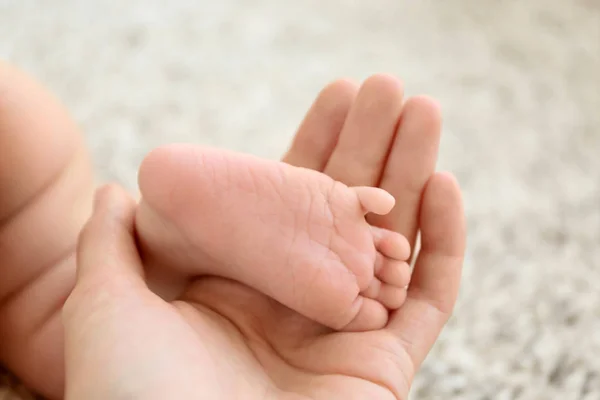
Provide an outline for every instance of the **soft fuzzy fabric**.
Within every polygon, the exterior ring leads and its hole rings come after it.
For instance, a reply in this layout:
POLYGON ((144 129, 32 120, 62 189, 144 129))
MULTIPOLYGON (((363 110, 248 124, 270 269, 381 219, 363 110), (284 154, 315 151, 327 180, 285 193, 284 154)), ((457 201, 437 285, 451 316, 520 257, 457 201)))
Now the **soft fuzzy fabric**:
POLYGON ((374 72, 391 72, 405 79, 407 94, 427 93, 440 100, 446 120, 440 167, 456 173, 464 189, 469 225, 469 246, 461 297, 456 313, 417 378, 413 399, 600 399, 600 111, 600 3, 595 0, 539 0, 517 1, 476 0, 346 1, 207 0, 54 1, 0 0, 0 56, 28 70, 60 95, 84 129, 103 178, 117 180, 134 190, 137 166, 145 152, 159 144, 174 141, 188 141, 220 146, 275 158, 284 151, 296 127, 316 93, 327 82, 340 76, 361 79, 374 72))

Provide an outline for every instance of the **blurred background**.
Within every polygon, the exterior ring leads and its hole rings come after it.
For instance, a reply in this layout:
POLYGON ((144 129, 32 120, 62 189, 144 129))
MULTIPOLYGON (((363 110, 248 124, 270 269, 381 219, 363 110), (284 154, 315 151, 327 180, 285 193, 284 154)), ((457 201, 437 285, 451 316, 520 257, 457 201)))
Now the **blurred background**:
POLYGON ((427 94, 439 99, 445 118, 440 167, 456 173, 464 190, 469 227, 469 246, 461 297, 455 314, 417 378, 412 399, 600 399, 600 0, 460 0, 278 1, 274 0, 166 1, 57 0, 53 1, 0 0, 0 57, 21 67, 53 90, 65 102, 85 132, 103 180, 116 180, 135 191, 137 166, 146 152, 163 142, 182 141, 204 143, 277 159, 286 149, 302 117, 319 90, 331 80, 342 77, 361 80, 376 72, 390 72, 404 79, 408 95, 427 94))

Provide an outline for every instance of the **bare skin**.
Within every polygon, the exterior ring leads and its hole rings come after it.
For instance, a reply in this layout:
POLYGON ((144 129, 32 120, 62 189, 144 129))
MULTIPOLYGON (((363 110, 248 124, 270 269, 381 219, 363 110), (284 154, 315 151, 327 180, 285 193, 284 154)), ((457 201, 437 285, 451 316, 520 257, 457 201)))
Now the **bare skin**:
POLYGON ((448 174, 438 174, 430 180, 425 193, 421 217, 424 253, 418 258, 415 273, 420 282, 434 276, 431 286, 418 288, 427 292, 410 293, 406 304, 395 313, 386 328, 367 332, 334 332, 241 283, 213 277, 196 280, 179 300, 167 302, 156 295, 146 286, 142 264, 135 245, 134 230, 135 203, 119 188, 109 187, 99 192, 95 213, 83 233, 78 252, 79 267, 78 282, 64 309, 66 332, 67 399, 142 398, 146 399, 185 398, 280 400, 360 400, 367 399, 392 400, 407 399, 414 374, 436 335, 430 332, 424 337, 420 318, 426 316, 429 323, 442 324, 448 313, 447 297, 439 297, 433 309, 425 296, 457 282, 455 258, 447 258, 459 235, 461 208, 455 181, 448 174))
POLYGON ((63 330, 60 311, 75 282, 75 246, 79 232, 90 215, 94 188, 89 158, 77 128, 61 105, 50 95, 20 72, 0 62, 0 362, 13 372, 29 386, 40 392, 53 398, 59 398, 64 386, 63 351, 63 330))
MULTIPOLYGON (((345 365, 358 358, 361 365, 374 365, 367 372, 373 381, 385 374, 397 381, 397 374, 406 374, 408 383, 450 314, 455 299, 464 245, 464 229, 458 189, 453 181, 444 187, 428 184, 434 171, 439 141, 439 111, 431 100, 416 97, 403 104, 401 85, 392 77, 379 75, 369 79, 360 87, 346 81, 335 82, 321 93, 302 124, 284 161, 294 165, 318 170, 350 186, 378 186, 390 192, 398 201, 392 212, 383 217, 367 216, 371 224, 401 233, 414 245, 425 186, 447 191, 444 204, 432 204, 444 223, 429 229, 431 239, 428 246, 424 245, 401 313, 395 313, 387 326, 394 327, 379 334, 376 342, 362 342, 362 334, 349 333, 327 339, 328 345, 345 347, 339 367, 330 366, 343 375, 345 365), (372 352, 361 353, 361 348, 379 345, 392 346, 378 356, 372 352), (380 367, 388 362, 398 366, 392 369, 380 367), (355 349, 354 340, 364 344, 355 349)), ((0 269, 0 360, 34 390, 52 399, 62 398, 64 393, 64 368, 63 326, 60 316, 61 305, 71 292, 75 279, 75 244, 80 230, 89 215, 94 187, 86 151, 78 130, 60 104, 30 79, 4 64, 0 64, 0 269)), ((200 337, 209 336, 219 343, 224 359, 234 358, 250 346, 235 327, 250 323, 246 318, 271 302, 242 285, 219 279, 190 282, 176 304, 184 311, 191 330, 200 337), (237 289, 224 299, 220 290, 234 285, 237 289), (215 325, 208 327, 197 319, 214 321, 215 325), (235 309, 241 304, 248 308, 248 314, 235 309)), ((295 330, 299 315, 286 310, 292 317, 276 323, 282 332, 270 331, 271 342, 285 339, 286 331, 295 330)), ((110 282, 94 281, 92 289, 81 303, 82 309, 90 305, 110 282)), ((319 324, 301 322, 296 339, 324 328, 319 324)), ((308 357, 303 364, 321 366, 320 355, 312 359, 302 353, 296 357, 308 357)), ((232 379, 231 372, 221 370, 223 380, 232 379)), ((79 369, 75 361, 68 363, 71 373, 79 369)), ((122 342, 125 347, 131 338, 123 332, 122 342)), ((101 242, 113 247, 110 234, 101 242)), ((147 329, 157 329, 149 319, 147 329)), ((77 382, 76 376, 71 374, 69 383, 77 382)), ((81 317, 81 329, 89 326, 81 317)), ((129 227, 124 218, 120 226, 129 227)), ((156 291, 169 289, 167 284, 156 291)), ((258 368, 251 362, 250 370, 258 368)), ((107 304, 107 311, 115 304, 107 304)))
POLYGON ((360 331, 383 328, 387 324, 389 311, 397 309, 403 304, 410 277, 409 265, 405 262, 411 253, 408 242, 398 233, 369 225, 364 218, 367 213, 388 214, 394 206, 394 198, 382 189, 369 187, 349 187, 313 170, 241 154, 189 145, 169 145, 152 151, 142 163, 139 176, 142 199, 136 217, 136 231, 140 238, 146 261, 179 269, 188 276, 219 276, 245 284, 315 321, 337 330, 360 331))

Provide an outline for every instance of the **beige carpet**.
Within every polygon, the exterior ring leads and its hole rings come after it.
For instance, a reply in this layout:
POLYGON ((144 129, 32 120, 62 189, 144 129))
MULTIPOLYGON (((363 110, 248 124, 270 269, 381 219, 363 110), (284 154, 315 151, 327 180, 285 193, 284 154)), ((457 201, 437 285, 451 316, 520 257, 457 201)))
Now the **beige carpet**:
POLYGON ((454 317, 420 373, 413 391, 413 399, 600 399, 600 2, 596 0, 394 0, 308 0, 288 2, 274 0, 166 1, 56 0, 52 1, 0 0, 0 56, 27 69, 63 97, 86 132, 98 166, 106 179, 116 179, 134 189, 136 168, 144 153, 158 144, 173 141, 191 141, 221 146, 275 158, 283 152, 306 108, 322 85, 340 76, 362 79, 374 72, 391 72, 406 79, 408 94, 427 93, 440 99, 446 117, 441 167, 456 172, 464 189, 470 229, 468 255, 460 304, 454 317))

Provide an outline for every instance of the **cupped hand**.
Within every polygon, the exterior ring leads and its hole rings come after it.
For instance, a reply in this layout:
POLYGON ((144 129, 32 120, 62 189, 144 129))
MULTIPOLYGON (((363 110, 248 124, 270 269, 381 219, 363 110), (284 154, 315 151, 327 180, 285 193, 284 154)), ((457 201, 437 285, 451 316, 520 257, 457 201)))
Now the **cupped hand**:
MULTIPOLYGON (((415 371, 449 313, 447 298, 441 297, 440 284, 422 287, 407 309, 401 309, 384 330, 359 333, 341 333, 333 332, 272 301, 265 296, 239 284, 218 278, 198 279, 179 300, 168 303, 151 292, 145 284, 143 268, 135 243, 134 226, 135 203, 119 188, 108 187, 98 192, 94 213, 82 234, 78 250, 78 276, 76 285, 64 308, 66 372, 66 399, 153 398, 273 399, 406 399, 415 371)), ((452 245, 451 223, 458 223, 449 211, 460 211, 458 203, 441 206, 437 198, 455 196, 454 180, 442 175, 431 181, 425 194, 423 210, 423 248, 428 250, 427 258, 417 261, 417 282, 427 281, 434 273, 448 285, 456 284, 457 259, 445 259, 452 245)))
POLYGON ((387 327, 378 331, 355 333, 332 332, 242 285, 218 278, 202 278, 194 281, 177 301, 167 303, 152 293, 145 284, 142 264, 136 249, 133 228, 134 203, 119 189, 111 188, 100 191, 94 213, 81 238, 78 256, 79 271, 77 284, 65 308, 67 384, 67 398, 110 398, 337 399, 406 399, 415 373, 448 319, 456 299, 465 244, 465 232, 460 192, 454 179, 448 174, 434 174, 439 138, 439 112, 430 100, 418 97, 403 104, 400 85, 394 78, 377 76, 367 80, 359 92, 350 82, 337 82, 324 90, 307 116, 284 161, 323 171, 348 184, 381 186, 396 197, 397 205, 392 214, 372 222, 402 232, 413 242, 419 228, 421 233, 421 249, 417 257, 406 304, 393 315, 387 327))

